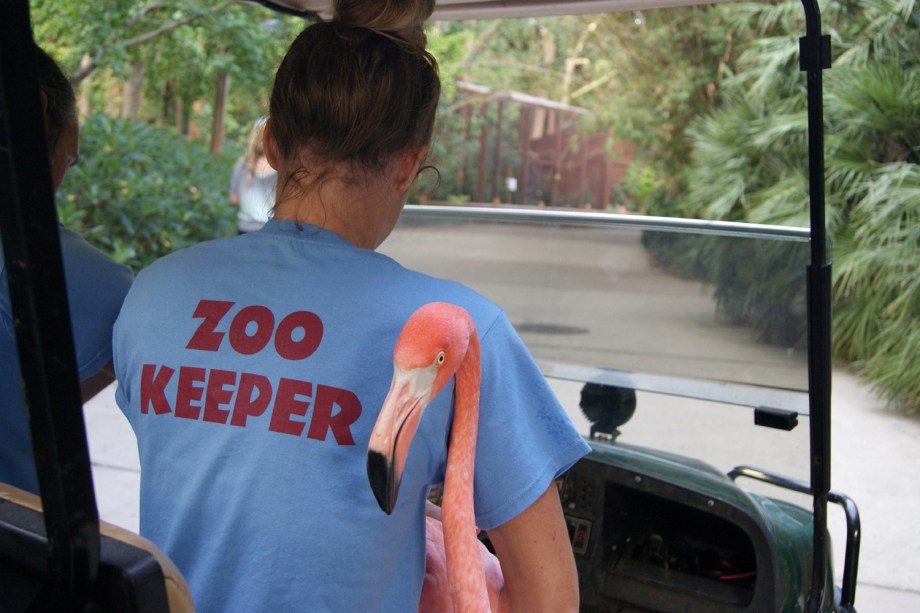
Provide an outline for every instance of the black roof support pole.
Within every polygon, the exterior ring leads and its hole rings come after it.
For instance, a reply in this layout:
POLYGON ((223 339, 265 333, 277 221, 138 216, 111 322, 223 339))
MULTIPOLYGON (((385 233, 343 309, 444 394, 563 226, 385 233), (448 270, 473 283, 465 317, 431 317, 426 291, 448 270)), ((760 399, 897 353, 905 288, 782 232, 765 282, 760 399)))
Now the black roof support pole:
POLYGON ((831 67, 831 37, 822 34, 820 11, 816 0, 803 0, 806 20, 806 35, 800 39, 800 68, 807 74, 807 94, 811 255, 807 273, 808 336, 808 371, 810 418, 810 471, 813 500, 813 554, 812 577, 808 611, 820 611, 827 595, 824 591, 834 584, 828 581, 827 505, 830 486, 831 450, 831 265, 826 238, 825 217, 825 181, 822 71, 831 67))
POLYGON ((45 139, 31 29, 28 0, 4 0, 0 20, 0 224, 25 395, 43 505, 48 554, 47 587, 34 607, 38 610, 81 610, 90 597, 98 571, 100 551, 99 522, 93 487, 69 314, 47 147, 45 139))

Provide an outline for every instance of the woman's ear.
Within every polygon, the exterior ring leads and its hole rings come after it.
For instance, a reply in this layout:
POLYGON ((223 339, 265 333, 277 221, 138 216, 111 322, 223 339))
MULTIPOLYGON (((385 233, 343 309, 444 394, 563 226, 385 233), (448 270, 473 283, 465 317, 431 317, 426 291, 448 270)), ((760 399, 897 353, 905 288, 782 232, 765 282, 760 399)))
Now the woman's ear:
POLYGON ((270 119, 269 119, 264 127, 263 140, 263 148, 266 160, 273 169, 279 170, 279 156, 277 147, 277 143, 274 137, 270 119))
POLYGON ((428 146, 422 146, 408 149, 402 153, 398 161, 396 182, 397 191, 404 192, 408 190, 410 186, 417 176, 422 163, 428 151, 428 146))

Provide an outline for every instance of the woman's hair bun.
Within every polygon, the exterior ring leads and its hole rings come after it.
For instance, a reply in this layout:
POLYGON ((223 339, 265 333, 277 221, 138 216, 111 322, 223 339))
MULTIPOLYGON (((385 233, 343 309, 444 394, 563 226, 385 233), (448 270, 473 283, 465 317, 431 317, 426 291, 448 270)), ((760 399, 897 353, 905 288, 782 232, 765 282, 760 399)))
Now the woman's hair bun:
POLYGON ((335 20, 345 25, 353 27, 362 27, 397 36, 413 44, 419 44, 423 49, 426 43, 424 32, 424 23, 433 13, 435 0, 334 0, 335 20))

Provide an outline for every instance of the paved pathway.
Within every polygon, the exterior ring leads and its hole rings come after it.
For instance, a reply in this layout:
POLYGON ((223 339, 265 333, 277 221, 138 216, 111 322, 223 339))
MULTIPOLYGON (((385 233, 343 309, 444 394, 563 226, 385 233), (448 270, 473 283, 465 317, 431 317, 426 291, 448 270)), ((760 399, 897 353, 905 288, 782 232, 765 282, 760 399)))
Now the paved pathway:
MULTIPOLYGON (((920 420, 890 411, 850 374, 838 371, 835 376, 832 485, 851 496, 860 507, 863 535, 856 603, 861 613, 920 611, 920 540, 916 525, 920 512, 920 493, 913 478, 920 451, 920 420)), ((105 390, 85 407, 98 506, 102 519, 138 531, 139 468, 133 431, 114 403, 114 386, 105 390)), ((660 418, 676 419, 679 413, 668 407, 655 411, 637 411, 636 417, 623 428, 623 441, 639 444, 661 444, 661 431, 654 424, 660 418)), ((843 521, 833 506, 828 514, 838 557, 842 555, 843 521)), ((577 406, 577 386, 556 383, 557 391, 569 408, 577 406)), ((582 432, 587 432, 587 425, 576 408, 570 412, 582 432)), ((706 460, 724 471, 732 467, 731 460, 721 464, 718 457, 706 460)), ((638 406, 644 406, 641 394, 638 406)))
MULTIPOLYGON (((558 230, 545 237, 515 226, 510 231, 481 228, 474 232, 424 225, 409 232, 396 233, 383 248, 409 266, 469 283, 504 306, 515 324, 537 331, 522 334, 537 357, 684 377, 707 376, 742 382, 769 382, 777 386, 802 389, 804 361, 801 351, 766 346, 752 341, 745 331, 717 324, 711 294, 696 283, 674 278, 652 266, 640 248, 637 234, 599 237, 582 228, 558 230), (425 260, 412 261, 421 252, 425 260)), ((920 456, 920 416, 912 417, 890 410, 851 374, 837 369, 833 381, 832 486, 853 498, 860 508, 863 530, 856 604, 861 613, 920 611, 920 539, 915 525, 920 513, 920 490, 912 478, 920 456)), ((741 463, 757 466, 807 481, 808 435, 806 426, 787 433, 753 426, 749 409, 639 391, 637 415, 623 427, 621 440, 698 458, 725 472, 741 463)), ((139 471, 133 433, 114 403, 112 387, 107 389, 85 407, 99 508, 102 518, 135 531, 138 527, 139 471)), ((578 408, 580 383, 552 379, 554 389, 583 434, 589 429, 578 408)), ((844 526, 842 512, 832 505, 828 513, 839 575, 842 565, 844 526)), ((810 507, 810 500, 745 480, 742 485, 810 507)))

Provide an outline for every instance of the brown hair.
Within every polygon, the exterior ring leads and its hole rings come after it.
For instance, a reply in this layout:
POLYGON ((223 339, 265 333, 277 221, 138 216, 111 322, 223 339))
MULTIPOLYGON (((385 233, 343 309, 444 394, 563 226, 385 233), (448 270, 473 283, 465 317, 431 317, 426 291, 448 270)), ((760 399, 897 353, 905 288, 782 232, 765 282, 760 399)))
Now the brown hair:
POLYGON ((46 119, 47 131, 46 138, 50 154, 55 150, 60 135, 67 126, 76 123, 77 119, 76 110, 76 97, 72 86, 54 59, 35 43, 34 48, 40 90, 45 95, 46 103, 44 114, 46 119))
POLYGON ((428 145, 431 139, 440 89, 437 61, 425 49, 424 20, 433 12, 434 0, 336 0, 334 20, 309 25, 292 43, 276 74, 270 101, 270 125, 282 165, 300 180, 315 181, 328 170, 328 164, 345 165, 350 172, 373 174, 383 170, 393 155, 413 147, 428 145))

